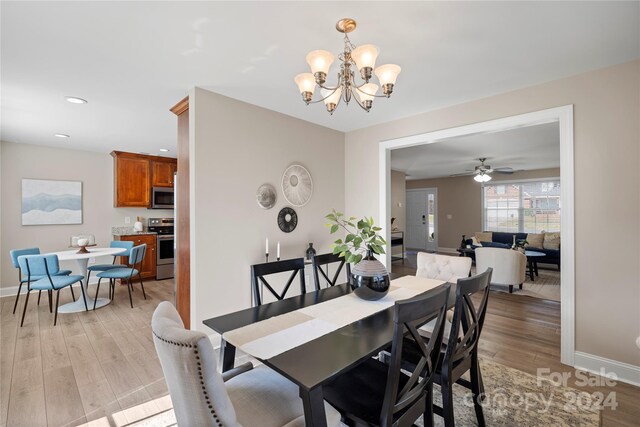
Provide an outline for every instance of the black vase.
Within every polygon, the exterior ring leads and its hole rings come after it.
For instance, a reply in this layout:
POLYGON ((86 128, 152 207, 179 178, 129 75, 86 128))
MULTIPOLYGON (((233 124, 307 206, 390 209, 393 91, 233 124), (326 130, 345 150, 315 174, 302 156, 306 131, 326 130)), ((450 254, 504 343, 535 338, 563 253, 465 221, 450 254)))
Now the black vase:
POLYGON ((385 296, 388 292, 390 285, 390 280, 389 275, 384 265, 373 256, 373 252, 369 250, 364 258, 351 269, 351 287, 355 294, 359 297, 366 300, 377 300, 385 296))
POLYGON ((312 258, 316 255, 316 251, 313 247, 313 243, 309 243, 309 246, 306 251, 306 259, 309 260, 314 259, 312 258))

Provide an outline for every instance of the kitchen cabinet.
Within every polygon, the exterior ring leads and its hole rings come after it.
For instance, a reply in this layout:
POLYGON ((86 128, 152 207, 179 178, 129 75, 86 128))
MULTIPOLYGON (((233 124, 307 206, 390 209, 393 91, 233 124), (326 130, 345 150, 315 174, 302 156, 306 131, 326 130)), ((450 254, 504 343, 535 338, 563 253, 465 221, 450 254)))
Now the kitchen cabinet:
POLYGON ((151 207, 151 195, 153 187, 174 187, 174 175, 177 169, 177 159, 117 151, 110 153, 114 159, 114 207, 151 207))
POLYGON ((168 159, 168 161, 161 161, 155 160, 151 161, 152 175, 152 187, 173 187, 175 174, 177 167, 177 161, 174 159, 168 159))
MULTIPOLYGON (((138 246, 142 244, 147 244, 147 249, 140 271, 143 279, 155 279, 156 273, 157 247, 155 234, 135 234, 133 235, 129 235, 115 236, 116 240, 129 241, 134 242, 134 246, 138 246)), ((120 257, 120 264, 126 265, 129 261, 128 257, 120 257)))

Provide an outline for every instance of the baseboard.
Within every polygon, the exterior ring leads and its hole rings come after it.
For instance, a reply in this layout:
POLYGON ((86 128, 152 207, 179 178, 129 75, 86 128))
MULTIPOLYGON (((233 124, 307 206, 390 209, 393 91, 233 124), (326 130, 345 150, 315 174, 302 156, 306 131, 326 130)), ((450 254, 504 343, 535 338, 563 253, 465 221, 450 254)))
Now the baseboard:
POLYGON ((640 386, 640 366, 633 365, 585 353, 576 351, 574 357, 575 368, 590 372, 601 376, 603 368, 606 374, 615 374, 618 381, 636 386, 640 386))
POLYGON ((457 254, 456 248, 438 247, 438 253, 446 253, 457 254))
MULTIPOLYGON (((0 297, 15 296, 18 290, 19 286, 13 286, 11 287, 4 287, 0 288, 0 297)), ((98 281, 98 277, 91 277, 90 282, 89 280, 89 285, 95 285, 98 281)), ((21 294, 26 294, 27 290, 27 287, 23 285, 21 292, 21 294)), ((75 283, 77 284, 71 285, 74 287, 79 288, 79 283, 75 283)))

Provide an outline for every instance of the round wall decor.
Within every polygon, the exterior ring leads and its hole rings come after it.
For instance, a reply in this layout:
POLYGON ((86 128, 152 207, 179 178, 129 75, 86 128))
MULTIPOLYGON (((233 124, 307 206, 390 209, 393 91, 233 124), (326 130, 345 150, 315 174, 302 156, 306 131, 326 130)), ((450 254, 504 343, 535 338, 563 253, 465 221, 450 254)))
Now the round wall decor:
POLYGON ((279 211, 277 219, 279 228, 285 233, 289 233, 293 231, 296 227, 298 222, 298 217, 296 212, 292 208, 288 207, 284 207, 279 211))
POLYGON ((298 207, 306 205, 312 196, 313 190, 313 184, 312 179, 307 169, 300 165, 290 165, 285 171, 282 178, 282 189, 285 199, 292 205, 298 207))
POLYGON ((274 186, 270 184, 262 184, 258 189, 256 195, 256 199, 259 206, 264 209, 271 209, 275 205, 277 198, 277 194, 276 190, 274 186))

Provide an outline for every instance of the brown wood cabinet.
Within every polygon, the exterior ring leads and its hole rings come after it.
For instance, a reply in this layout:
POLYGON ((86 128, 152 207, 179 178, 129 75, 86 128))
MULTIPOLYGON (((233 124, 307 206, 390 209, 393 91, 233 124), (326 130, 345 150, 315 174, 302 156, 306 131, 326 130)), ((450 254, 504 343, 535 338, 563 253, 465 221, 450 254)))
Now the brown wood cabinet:
POLYGON ((110 153, 114 158, 114 207, 151 207, 151 195, 153 187, 174 187, 174 174, 177 169, 177 159, 117 151, 110 153))
POLYGON ((177 161, 174 159, 170 159, 170 161, 159 161, 155 160, 151 161, 152 173, 152 187, 174 187, 174 175, 177 169, 177 161))
MULTIPOLYGON (((134 242, 134 247, 143 244, 147 244, 147 249, 141 268, 141 275, 143 279, 155 279, 156 273, 157 246, 156 239, 156 235, 141 235, 130 235, 116 236, 115 240, 130 241, 134 242)), ((120 257, 120 264, 128 264, 128 257, 120 257)))

